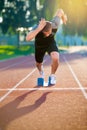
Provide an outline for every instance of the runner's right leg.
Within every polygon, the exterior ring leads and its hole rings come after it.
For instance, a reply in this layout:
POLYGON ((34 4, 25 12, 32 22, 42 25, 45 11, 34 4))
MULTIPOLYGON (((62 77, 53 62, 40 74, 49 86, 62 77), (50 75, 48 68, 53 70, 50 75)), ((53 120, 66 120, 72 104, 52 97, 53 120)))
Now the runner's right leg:
POLYGON ((40 63, 36 62, 36 66, 39 71, 40 75, 40 76, 44 78, 44 72, 43 67, 43 63, 40 63))
POLYGON ((35 50, 35 54, 36 66, 39 71, 40 75, 40 77, 44 78, 44 74, 43 65, 43 60, 46 50, 45 48, 36 47, 35 50))
POLYGON ((37 78, 37 86, 44 86, 44 77, 43 64, 41 63, 36 62, 36 66, 39 71, 40 76, 41 77, 37 78))

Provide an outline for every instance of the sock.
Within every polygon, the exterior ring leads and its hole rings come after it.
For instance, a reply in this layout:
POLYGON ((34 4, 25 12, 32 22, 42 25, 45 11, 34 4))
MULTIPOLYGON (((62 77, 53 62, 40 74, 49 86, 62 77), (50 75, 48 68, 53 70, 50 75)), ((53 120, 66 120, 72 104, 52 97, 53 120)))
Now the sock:
POLYGON ((40 74, 43 79, 44 77, 44 72, 43 71, 39 71, 40 74))

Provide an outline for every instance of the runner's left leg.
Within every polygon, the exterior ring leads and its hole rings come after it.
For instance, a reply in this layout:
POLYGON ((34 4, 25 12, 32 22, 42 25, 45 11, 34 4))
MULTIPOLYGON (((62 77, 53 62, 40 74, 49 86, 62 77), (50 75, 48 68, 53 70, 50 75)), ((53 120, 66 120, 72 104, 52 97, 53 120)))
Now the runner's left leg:
POLYGON ((48 83, 49 85, 53 85, 56 84, 56 79, 55 74, 57 70, 59 63, 59 53, 55 51, 51 52, 50 55, 52 60, 51 71, 51 75, 49 76, 48 83))
POLYGON ((50 55, 52 60, 51 69, 51 74, 55 74, 56 70, 57 71, 59 64, 59 53, 55 51, 51 52, 50 55))

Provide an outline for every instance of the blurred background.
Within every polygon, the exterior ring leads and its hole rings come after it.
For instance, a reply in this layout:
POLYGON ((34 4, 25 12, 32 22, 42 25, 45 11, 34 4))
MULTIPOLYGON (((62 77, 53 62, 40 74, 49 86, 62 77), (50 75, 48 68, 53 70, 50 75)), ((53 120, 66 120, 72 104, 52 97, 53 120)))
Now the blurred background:
POLYGON ((87 0, 0 0, 0 60, 7 59, 7 58, 14 57, 20 55, 27 55, 33 53, 34 53, 34 41, 28 42, 26 42, 25 38, 27 34, 39 21, 42 17, 48 19, 46 20, 51 20, 53 17, 55 13, 58 8, 62 8, 67 15, 68 19, 66 26, 65 25, 61 26, 56 35, 55 38, 58 45, 59 46, 67 47, 74 46, 86 46, 87 44, 87 0))

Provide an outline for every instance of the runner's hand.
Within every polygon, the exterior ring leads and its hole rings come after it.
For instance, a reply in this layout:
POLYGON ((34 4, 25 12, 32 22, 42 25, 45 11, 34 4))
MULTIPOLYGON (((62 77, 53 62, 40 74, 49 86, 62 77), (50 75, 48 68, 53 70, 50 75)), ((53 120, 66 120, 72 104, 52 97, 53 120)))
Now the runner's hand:
POLYGON ((46 23, 46 21, 43 17, 39 22, 38 29, 41 30, 45 27, 46 23))
POLYGON ((67 15, 65 13, 62 17, 62 20, 65 25, 67 21, 67 15))

